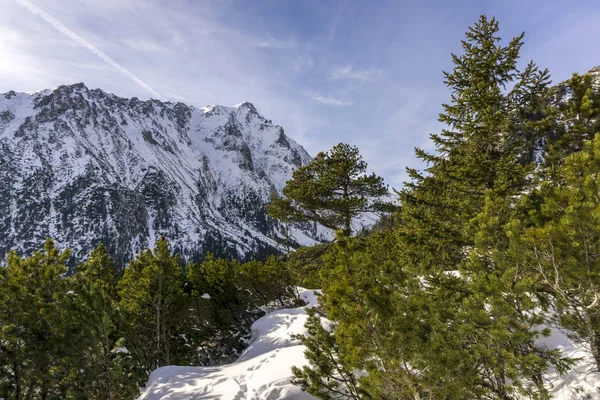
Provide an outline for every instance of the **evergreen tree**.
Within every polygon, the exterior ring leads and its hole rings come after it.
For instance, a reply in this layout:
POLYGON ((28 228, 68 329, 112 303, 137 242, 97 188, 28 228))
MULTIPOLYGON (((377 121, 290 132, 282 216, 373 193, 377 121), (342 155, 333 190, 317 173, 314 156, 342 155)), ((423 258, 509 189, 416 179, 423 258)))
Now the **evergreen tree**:
MULTIPOLYGON (((514 199, 531 188, 529 175, 533 170, 532 153, 552 122, 552 112, 547 109, 546 102, 549 80, 547 71, 539 71, 532 62, 520 73, 517 66, 523 35, 514 38, 505 46, 501 45, 497 20, 483 17, 468 31, 462 45, 465 54, 452 56, 456 68, 450 73, 445 73, 446 83, 451 90, 451 103, 445 105, 439 120, 449 126, 439 135, 431 135, 438 154, 429 154, 417 148, 417 156, 429 164, 425 174, 409 169, 413 181, 401 192, 402 210, 399 217, 398 242, 400 257, 408 273, 421 275, 428 283, 423 301, 429 308, 427 345, 437 349, 437 356, 428 358, 431 354, 422 348, 423 367, 429 372, 421 376, 425 380, 439 376, 444 384, 454 386, 452 397, 462 392, 476 398, 484 397, 512 398, 521 393, 538 399, 548 396, 540 377, 550 364, 562 372, 569 363, 556 352, 541 351, 534 346, 535 340, 549 332, 534 329, 544 321, 542 301, 535 296, 537 281, 521 266, 516 242, 510 240, 509 218, 517 212, 514 199), (447 270, 458 270, 460 279, 449 274, 447 270), (537 383, 532 388, 527 382, 537 383)), ((429 379, 426 388, 432 393, 445 390, 429 379)))
POLYGON ((190 266, 188 270, 188 278, 195 289, 207 294, 215 305, 218 316, 216 319, 228 324, 234 324, 241 328, 249 329, 254 319, 245 313, 247 305, 245 302, 245 294, 240 292, 237 277, 240 266, 239 262, 213 258, 213 256, 209 254, 203 264, 190 266))
POLYGON ((185 303, 183 288, 184 283, 183 268, 177 255, 171 256, 169 244, 165 238, 161 237, 156 243, 154 251, 149 249, 142 252, 130 263, 118 285, 120 300, 119 306, 123 310, 128 325, 125 346, 132 354, 138 365, 143 373, 148 373, 161 366, 177 363, 185 343, 180 334, 182 333, 181 320, 182 310, 185 303))
POLYGON ((444 110, 439 119, 449 127, 438 134, 430 135, 438 153, 431 154, 416 148, 416 156, 428 164, 425 174, 412 168, 407 170, 413 182, 408 182, 400 194, 402 208, 399 231, 404 237, 406 263, 419 264, 425 269, 455 269, 457 264, 464 256, 464 247, 474 244, 467 231, 468 222, 482 210, 485 195, 490 189, 499 197, 513 196, 528 187, 527 175, 531 167, 522 163, 523 153, 527 147, 527 137, 537 137, 542 134, 535 130, 544 128, 544 124, 528 124, 541 118, 530 111, 540 109, 539 95, 545 92, 548 82, 546 71, 539 71, 532 63, 520 74, 517 66, 523 35, 514 38, 504 47, 498 34, 499 27, 496 20, 483 16, 468 31, 462 43, 464 54, 451 56, 455 65, 453 72, 444 72, 445 82, 451 92, 451 103, 443 105, 444 110))
POLYGON ((268 210, 270 216, 285 222, 302 222, 311 221, 333 230, 342 230, 345 236, 350 236, 352 232, 352 219, 359 214, 365 212, 374 212, 389 211, 393 209, 393 204, 377 199, 389 193, 381 178, 373 174, 365 175, 367 165, 360 155, 357 147, 341 143, 332 148, 329 152, 321 152, 308 164, 297 169, 283 190, 283 198, 274 194, 268 210))
POLYGON ((523 71, 518 73, 514 87, 510 94, 511 109, 509 113, 511 118, 509 132, 509 143, 514 152, 519 155, 519 162, 523 165, 541 162, 540 157, 547 142, 548 134, 556 129, 556 109, 549 101, 552 89, 547 86, 551 83, 548 70, 540 71, 534 63, 530 62, 523 71))
MULTIPOLYGON (((430 164, 425 173, 409 170, 413 180, 401 193, 402 206, 395 231, 375 235, 365 243, 350 239, 341 240, 334 250, 324 258, 323 303, 326 314, 335 324, 334 337, 339 359, 348 370, 369 372, 357 382, 364 398, 403 399, 441 398, 513 399, 522 395, 544 400, 548 394, 541 377, 550 365, 563 373, 570 363, 557 352, 536 348, 535 341, 549 332, 535 328, 544 322, 545 298, 537 296, 538 281, 522 264, 523 242, 511 239, 519 226, 508 223, 523 215, 515 203, 517 198, 530 188, 528 176, 532 169, 526 154, 548 126, 549 118, 543 104, 548 81, 547 73, 530 64, 521 74, 516 66, 522 44, 522 35, 510 41, 507 46, 501 45, 496 21, 483 16, 466 34, 462 56, 453 55, 455 70, 444 75, 453 95, 440 119, 449 126, 441 135, 432 135, 438 154, 429 154, 417 149, 417 155, 430 164)), ((305 369, 299 382, 322 398, 328 398, 318 372, 328 370, 316 351, 307 355, 311 365, 305 369)), ((322 349, 328 349, 327 337, 323 337, 322 349)))
POLYGON ((425 314, 419 311, 419 279, 409 275, 398 265, 394 237, 387 231, 362 239, 340 237, 337 244, 323 258, 323 267, 320 272, 323 285, 323 295, 319 298, 327 318, 333 321, 331 334, 313 325, 314 331, 304 340, 309 350, 305 354, 311 365, 295 372, 296 382, 309 389, 313 395, 323 399, 332 398, 335 393, 347 393, 350 398, 410 398, 421 393, 418 375, 412 375, 407 365, 414 350, 425 338, 420 321, 425 314), (359 379, 351 376, 357 371, 367 371, 366 375, 359 379))
POLYGON ((473 234, 475 246, 468 253, 468 257, 459 267, 461 286, 452 288, 451 292, 461 293, 460 302, 456 304, 451 327, 457 327, 457 332, 447 328, 446 333, 451 337, 456 332, 455 340, 463 349, 466 358, 477 362, 477 369, 469 372, 476 378, 474 382, 481 390, 505 399, 521 396, 544 399, 549 397, 542 376, 551 365, 560 374, 566 372, 572 361, 563 357, 559 350, 544 349, 535 344, 537 340, 550 335, 549 328, 539 328, 547 322, 548 304, 545 297, 541 295, 539 279, 526 268, 525 253, 528 245, 518 236, 522 228, 518 216, 520 212, 514 198, 499 198, 490 193, 485 199, 483 211, 472 221, 476 228, 473 234))
POLYGON ((593 140, 585 143, 582 150, 567 157, 563 165, 554 171, 555 180, 543 182, 540 188, 527 199, 533 206, 531 212, 536 225, 527 230, 525 237, 529 244, 529 253, 528 265, 535 269, 541 282, 545 283, 544 291, 552 294, 557 318, 559 325, 567 329, 572 338, 586 343, 596 361, 596 369, 600 372, 600 261, 598 257, 600 253, 600 199, 597 195, 600 191, 600 131, 593 140))
POLYGON ((100 399, 115 400, 127 398, 134 398, 138 391, 138 387, 135 380, 130 375, 135 372, 133 368, 134 361, 128 351, 124 346, 125 340, 123 329, 125 322, 118 306, 119 301, 117 284, 121 274, 117 265, 108 254, 103 244, 93 250, 85 262, 76 267, 73 277, 73 290, 78 301, 78 318, 86 323, 88 340, 86 346, 79 359, 86 364, 81 382, 77 383, 83 397, 93 399, 100 399))
POLYGON ((305 391, 321 399, 327 400, 344 399, 362 399, 367 393, 359 387, 358 379, 351 365, 345 365, 342 358, 334 335, 323 326, 321 320, 313 310, 308 310, 309 316, 305 325, 307 329, 307 335, 297 337, 306 348, 305 355, 312 365, 301 368, 292 367, 293 376, 292 383, 299 386, 305 391))
POLYGON ((295 382, 314 395, 322 399, 336 398, 335 394, 344 393, 350 398, 415 399, 428 398, 462 399, 467 398, 491 399, 495 398, 512 399, 522 395, 535 400, 549 397, 541 376, 551 365, 560 373, 565 372, 571 364, 558 351, 539 348, 535 341, 549 334, 549 329, 538 329, 545 321, 546 304, 537 297, 538 279, 523 267, 525 242, 514 233, 521 227, 507 222, 514 213, 514 204, 508 201, 487 196, 483 210, 472 223, 478 228, 473 233, 475 245, 454 272, 437 272, 423 276, 399 263, 397 243, 392 232, 377 233, 366 240, 352 239, 341 240, 331 253, 324 257, 322 305, 328 317, 334 322, 331 333, 322 330, 311 321, 309 334, 303 341, 309 349, 305 354, 310 364, 302 369, 295 369, 295 382), (356 380, 347 379, 352 371, 369 372, 356 380))
POLYGON ((184 331, 187 347, 186 364, 198 366, 221 364, 224 360, 223 353, 231 349, 222 345, 221 336, 219 329, 219 321, 214 319, 217 314, 215 304, 205 290, 206 286, 203 282, 193 281, 189 280, 189 272, 196 264, 187 264, 186 269, 185 298, 186 301, 181 318, 184 323, 184 331))
POLYGON ((554 105, 553 119, 556 121, 550 134, 546 139, 546 145, 544 151, 544 175, 554 179, 560 179, 560 176, 552 176, 570 154, 582 150, 586 141, 592 140, 595 134, 600 131, 600 88, 594 87, 593 77, 589 74, 581 75, 573 74, 572 78, 554 88, 552 92, 554 105))
POLYGON ((74 275, 78 281, 85 283, 86 285, 103 294, 106 298, 107 308, 111 301, 118 301, 118 283, 124 273, 120 269, 118 264, 114 262, 112 258, 109 254, 104 244, 101 244, 91 252, 86 261, 76 267, 74 275))
POLYGON ((51 240, 46 240, 43 252, 36 252, 32 257, 24 259, 13 252, 9 255, 6 267, 0 269, 1 278, 0 291, 0 362, 2 366, 0 380, 0 398, 33 399, 68 398, 76 388, 72 384, 71 376, 78 373, 76 365, 71 365, 81 340, 85 340, 84 326, 74 318, 72 313, 65 318, 64 310, 71 308, 72 293, 69 291, 68 280, 62 277, 68 272, 67 262, 70 254, 68 250, 60 252, 51 240))
POLYGON ((281 307, 293 304, 296 297, 293 287, 293 279, 285 262, 271 255, 265 262, 251 261, 240 265, 239 278, 242 283, 253 293, 257 295, 255 300, 258 304, 262 303, 267 305, 273 302, 277 301, 281 307))
POLYGON ((188 266, 186 273, 193 295, 197 298, 206 298, 210 304, 210 308, 204 308, 204 312, 211 312, 205 327, 210 334, 210 345, 208 350, 208 359, 211 364, 219 364, 233 361, 238 353, 242 351, 245 346, 244 340, 250 337, 252 323, 263 314, 254 300, 251 292, 247 292, 245 284, 241 284, 239 278, 240 262, 221 259, 215 259, 210 253, 202 264, 192 264, 188 266))

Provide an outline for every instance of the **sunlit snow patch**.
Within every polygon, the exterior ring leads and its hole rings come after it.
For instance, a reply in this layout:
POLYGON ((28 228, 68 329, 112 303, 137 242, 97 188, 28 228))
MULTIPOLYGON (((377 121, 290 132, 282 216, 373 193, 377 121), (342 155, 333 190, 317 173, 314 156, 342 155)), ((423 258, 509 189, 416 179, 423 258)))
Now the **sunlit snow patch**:
POLYGON ((294 400, 313 399, 315 398, 290 383, 292 366, 300 366, 307 363, 303 353, 306 348, 291 336, 297 334, 304 334, 306 331, 304 327, 307 317, 304 307, 313 307, 318 303, 314 291, 300 288, 300 295, 308 304, 300 308, 278 310, 262 317, 252 325, 252 342, 235 363, 213 367, 183 367, 171 366, 159 368, 151 374, 147 387, 139 400, 177 399, 246 400, 294 400))

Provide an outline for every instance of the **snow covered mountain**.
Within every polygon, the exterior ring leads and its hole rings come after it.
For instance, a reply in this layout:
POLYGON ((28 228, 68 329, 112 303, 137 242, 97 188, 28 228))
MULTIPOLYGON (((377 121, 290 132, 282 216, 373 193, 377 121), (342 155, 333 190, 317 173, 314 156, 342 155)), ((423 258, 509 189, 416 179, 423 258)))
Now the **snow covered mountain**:
MULTIPOLYGON (((277 248, 281 229, 266 213, 265 206, 273 190, 281 190, 295 169, 311 160, 305 149, 285 135, 283 128, 260 115, 252 104, 245 102, 233 107, 213 106, 198 108, 179 103, 121 98, 98 89, 89 89, 82 83, 29 94, 10 91, 0 95, 0 259, 4 259, 10 249, 16 249, 26 254, 40 248, 46 236, 54 238, 59 246, 73 248, 74 262, 84 259, 92 248, 103 241, 120 262, 126 261, 164 234, 185 259, 197 258, 210 251, 220 256, 250 256, 277 248)), ((310 244, 323 239, 325 233, 309 224, 291 229, 290 236, 297 244, 310 244)))
MULTIPOLYGON (((556 90, 556 94, 554 100, 554 104, 559 104, 571 98, 572 93, 570 88, 566 80, 561 82, 560 82, 555 85, 556 90)), ((584 74, 591 74, 593 88, 600 91, 600 65, 592 68, 584 74)))

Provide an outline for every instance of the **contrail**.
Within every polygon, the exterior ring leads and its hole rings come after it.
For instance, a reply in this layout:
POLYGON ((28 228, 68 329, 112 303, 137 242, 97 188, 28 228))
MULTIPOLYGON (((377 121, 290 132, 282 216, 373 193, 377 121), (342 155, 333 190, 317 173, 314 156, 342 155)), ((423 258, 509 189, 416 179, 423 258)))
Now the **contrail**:
POLYGON ((99 57, 107 63, 132 80, 140 86, 148 91, 156 98, 161 98, 160 94, 125 68, 87 41, 68 28, 53 17, 33 4, 26 0, 17 0, 21 5, 36 15, 40 17, 56 29, 80 44, 99 57))

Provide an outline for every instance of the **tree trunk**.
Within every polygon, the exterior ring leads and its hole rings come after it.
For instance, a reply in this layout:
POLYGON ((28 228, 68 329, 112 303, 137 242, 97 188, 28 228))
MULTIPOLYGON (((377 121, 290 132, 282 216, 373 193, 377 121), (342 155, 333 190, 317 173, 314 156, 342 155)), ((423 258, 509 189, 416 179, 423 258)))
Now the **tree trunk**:
POLYGON ((19 364, 16 359, 16 357, 13 357, 13 371, 15 383, 15 398, 16 400, 20 400, 21 398, 21 384, 20 369, 19 364))
MULTIPOLYGON (((344 214, 344 221, 343 234, 346 238, 351 236, 351 218, 350 211, 346 210, 344 214)), ((349 199, 348 186, 349 185, 345 185, 343 189, 343 198, 345 202, 349 199)))
POLYGON ((170 349, 169 345, 167 332, 167 328, 163 322, 162 330, 163 350, 163 351, 165 355, 164 357, 166 365, 170 365, 171 364, 170 355, 170 349))
POLYGON ((584 306, 582 309, 586 327, 585 328, 587 333, 588 339, 590 346, 590 350, 593 356, 596 363, 596 370, 600 373, 600 337, 594 329, 594 325, 591 317, 587 308, 584 306))
MULTIPOLYGON (((159 292, 159 298, 156 304, 156 353, 155 358, 156 368, 161 366, 160 356, 161 358, 161 330, 160 332, 161 324, 161 307, 160 303, 161 299, 160 298, 161 296, 159 292)), ((160 291, 160 286, 159 289, 160 291)))
POLYGON ((345 237, 350 237, 352 232, 351 229, 351 218, 348 216, 346 216, 344 223, 344 228, 342 232, 345 237))
POLYGON ((35 384, 36 383, 32 382, 29 387, 28 390, 26 397, 27 400, 29 400, 33 399, 33 396, 35 392, 35 384))

